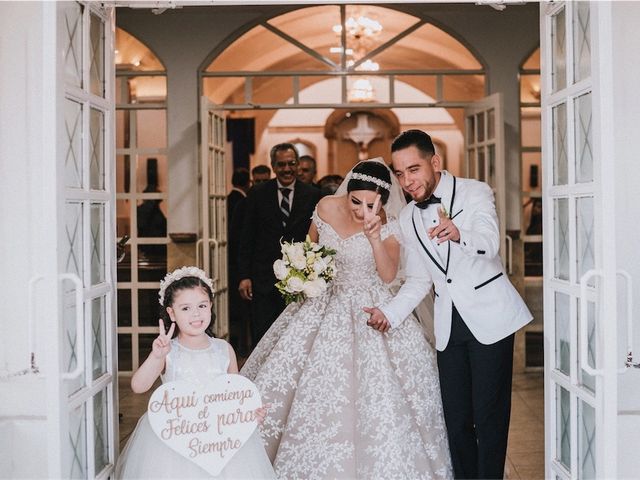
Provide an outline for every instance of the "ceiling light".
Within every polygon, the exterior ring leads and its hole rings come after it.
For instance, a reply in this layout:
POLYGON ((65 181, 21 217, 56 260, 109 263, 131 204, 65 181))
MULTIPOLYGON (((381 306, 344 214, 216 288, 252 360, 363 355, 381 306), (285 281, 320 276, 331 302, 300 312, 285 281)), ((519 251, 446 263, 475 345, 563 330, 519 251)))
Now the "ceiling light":
MULTIPOLYGON (((383 28, 379 22, 366 16, 359 16, 357 19, 350 17, 345 21, 346 33, 352 37, 356 38, 369 37, 375 36, 381 32, 383 28)), ((342 25, 338 24, 332 27, 332 29, 336 34, 340 34, 342 31, 342 25)))
MULTIPOLYGON (((330 53, 342 53, 343 50, 342 47, 331 47, 330 49, 330 53)), ((345 51, 346 55, 353 55, 353 49, 349 48, 348 47, 345 51)))
POLYGON ((370 80, 366 78, 360 78, 354 81, 348 93, 348 100, 352 102, 369 102, 374 100, 374 94, 375 94, 373 86, 370 80))
POLYGON ((361 71, 379 71, 380 68, 378 63, 371 60, 372 59, 367 59, 367 60, 357 67, 356 70, 361 71))

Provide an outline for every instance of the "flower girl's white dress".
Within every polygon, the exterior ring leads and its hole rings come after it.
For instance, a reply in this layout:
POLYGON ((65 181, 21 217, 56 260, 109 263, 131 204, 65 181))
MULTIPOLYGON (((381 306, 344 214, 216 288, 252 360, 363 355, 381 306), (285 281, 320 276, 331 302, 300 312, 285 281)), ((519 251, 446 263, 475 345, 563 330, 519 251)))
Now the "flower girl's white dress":
MULTIPOLYGON (((175 479, 212 478, 207 472, 170 448, 161 441, 152 430, 146 412, 140 419, 126 446, 119 457, 116 469, 116 479, 146 479, 169 478, 175 479)), ((209 347, 205 349, 195 350, 182 347, 175 337, 171 342, 171 350, 167 357, 163 382, 182 380, 201 385, 222 374, 227 373, 229 363, 228 344, 223 340, 211 338, 209 347)), ((274 472, 257 429, 245 444, 231 459, 217 478, 226 479, 250 479, 275 478, 274 472)))
MULTIPOLYGON (((362 232, 343 239, 314 212, 313 219, 319 233, 319 243, 336 250, 337 275, 323 295, 287 307, 265 335, 240 372, 256 383, 265 403, 273 404, 263 426, 263 435, 278 478, 291 479, 437 479, 453 477, 446 431, 443 415, 435 351, 427 342, 416 319, 411 317, 385 335, 367 326, 368 315, 361 309, 383 304, 392 297, 391 289, 378 277, 370 243, 362 232)), ((382 238, 400 235, 397 221, 392 219, 382 227, 382 238)))

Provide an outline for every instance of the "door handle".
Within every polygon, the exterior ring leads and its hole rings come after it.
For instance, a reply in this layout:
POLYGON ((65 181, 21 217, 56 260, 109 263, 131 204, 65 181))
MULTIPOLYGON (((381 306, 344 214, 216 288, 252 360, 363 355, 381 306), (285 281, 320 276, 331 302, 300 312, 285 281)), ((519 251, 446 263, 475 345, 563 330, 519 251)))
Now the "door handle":
POLYGON ((580 279, 580 310, 579 315, 580 337, 579 348, 581 368, 591 376, 602 375, 603 371, 591 367, 588 362, 588 337, 587 332, 588 328, 587 321, 587 313, 588 309, 587 304, 587 282, 593 277, 598 276, 602 276, 602 271, 600 270, 591 269, 584 273, 580 279))
POLYGON ((70 273, 58 275, 58 280, 69 280, 74 283, 75 287, 76 307, 76 349, 77 353, 76 358, 76 366, 74 370, 62 374, 60 378, 67 379, 75 379, 83 373, 85 368, 85 346, 84 323, 84 315, 83 286, 82 282, 78 276, 70 273))

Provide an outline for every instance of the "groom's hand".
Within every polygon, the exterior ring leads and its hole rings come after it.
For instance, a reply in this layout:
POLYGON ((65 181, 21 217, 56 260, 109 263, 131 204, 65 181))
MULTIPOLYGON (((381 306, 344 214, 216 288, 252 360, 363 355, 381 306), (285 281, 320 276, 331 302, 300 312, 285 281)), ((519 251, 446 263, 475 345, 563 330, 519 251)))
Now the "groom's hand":
POLYGON ((370 315, 367 325, 383 333, 387 332, 391 327, 390 323, 382 311, 375 307, 371 308, 367 307, 363 307, 363 310, 370 315))
POLYGON ((458 228, 445 212, 442 208, 438 208, 438 213, 440 220, 440 222, 438 226, 428 229, 428 234, 431 239, 437 236, 439 244, 449 240, 456 242, 460 242, 460 234, 458 228))

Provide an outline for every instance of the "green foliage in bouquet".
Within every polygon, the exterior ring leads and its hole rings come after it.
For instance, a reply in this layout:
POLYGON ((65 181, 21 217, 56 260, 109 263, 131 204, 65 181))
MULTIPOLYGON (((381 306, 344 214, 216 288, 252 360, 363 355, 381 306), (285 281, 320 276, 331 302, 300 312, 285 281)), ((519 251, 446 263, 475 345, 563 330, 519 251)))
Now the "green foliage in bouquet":
POLYGON ((336 251, 313 242, 308 235, 304 242, 281 242, 282 258, 275 261, 273 267, 274 273, 278 281, 275 285, 283 297, 287 305, 293 302, 300 302, 307 298, 318 297, 326 291, 328 284, 334 277, 336 273, 334 258, 336 251))

